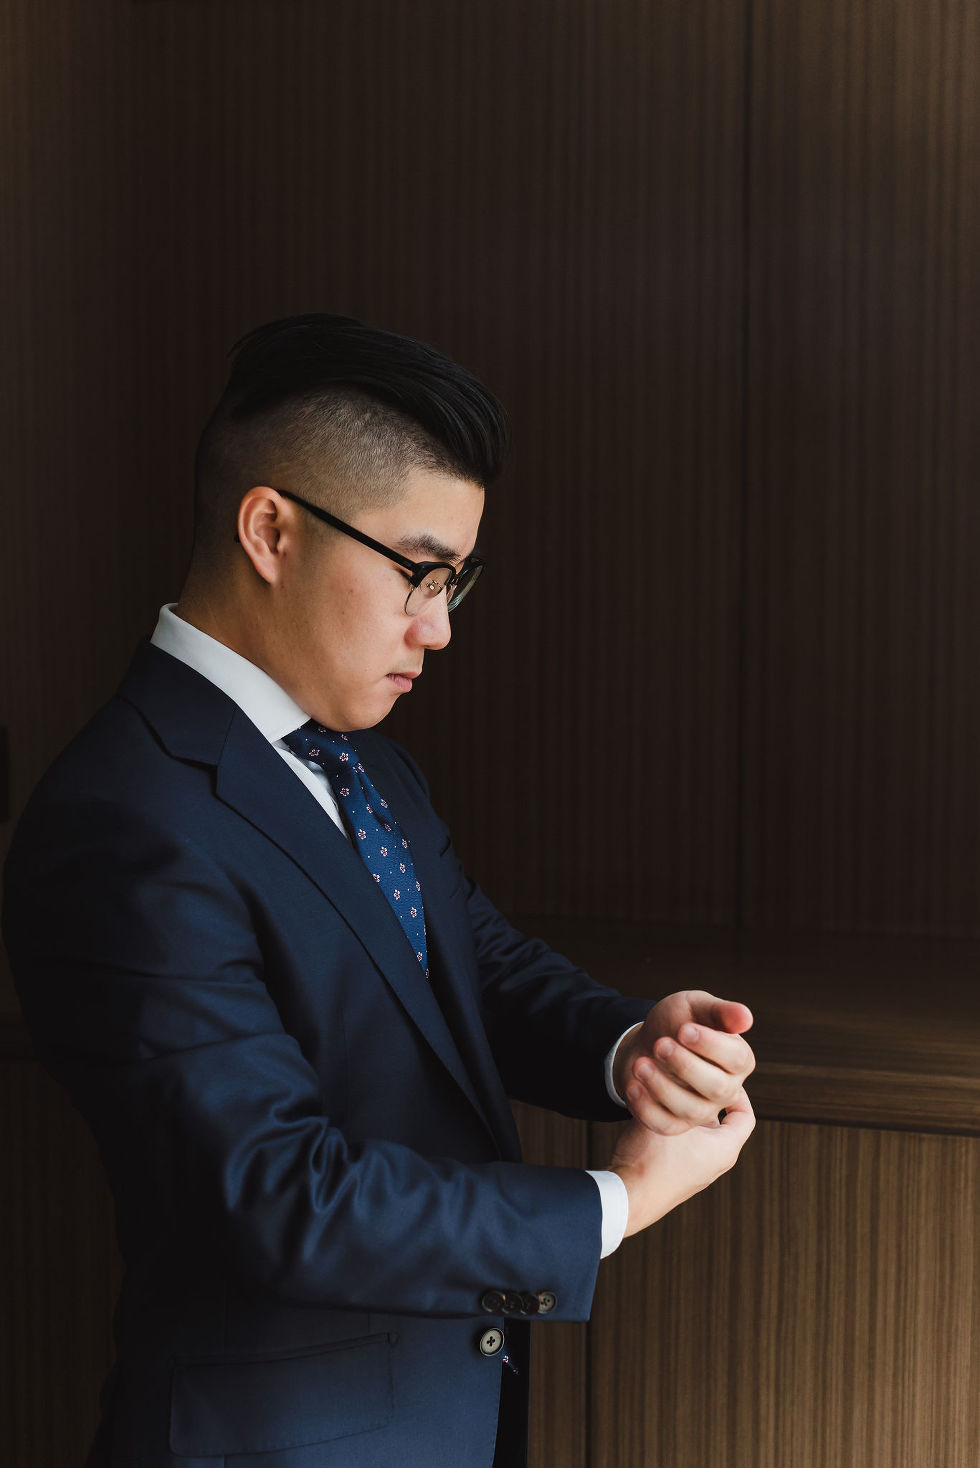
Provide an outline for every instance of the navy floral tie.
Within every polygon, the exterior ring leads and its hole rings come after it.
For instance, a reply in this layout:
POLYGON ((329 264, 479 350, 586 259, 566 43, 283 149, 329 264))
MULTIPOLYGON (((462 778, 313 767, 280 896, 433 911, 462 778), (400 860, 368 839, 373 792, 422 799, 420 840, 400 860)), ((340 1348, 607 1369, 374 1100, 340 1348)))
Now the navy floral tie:
POLYGON ((320 766, 328 777, 353 843, 365 865, 391 905, 425 973, 429 977, 423 903, 408 841, 394 820, 385 801, 371 781, 360 760, 355 746, 347 734, 334 732, 311 720, 282 740, 295 754, 320 766))

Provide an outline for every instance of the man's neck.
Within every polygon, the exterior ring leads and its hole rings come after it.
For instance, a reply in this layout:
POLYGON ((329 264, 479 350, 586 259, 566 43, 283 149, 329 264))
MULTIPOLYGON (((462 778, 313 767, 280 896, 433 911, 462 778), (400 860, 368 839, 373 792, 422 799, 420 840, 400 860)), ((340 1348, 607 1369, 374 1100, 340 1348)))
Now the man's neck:
POLYGON ((236 611, 234 604, 229 605, 229 596, 204 586, 195 586, 189 582, 182 591, 174 612, 178 617, 257 665, 262 666, 261 653, 247 634, 248 619, 236 611))

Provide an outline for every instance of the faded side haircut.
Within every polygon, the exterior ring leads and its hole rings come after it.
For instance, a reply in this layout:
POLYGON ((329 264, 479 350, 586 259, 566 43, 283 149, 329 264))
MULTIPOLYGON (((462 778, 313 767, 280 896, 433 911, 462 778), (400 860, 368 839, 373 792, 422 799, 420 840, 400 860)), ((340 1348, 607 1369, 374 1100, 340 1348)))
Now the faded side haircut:
POLYGON ((470 372, 425 343, 367 326, 351 318, 326 314, 311 314, 281 319, 255 329, 236 344, 228 383, 201 436, 195 460, 195 559, 213 560, 234 543, 236 513, 242 497, 254 485, 288 488, 345 519, 396 499, 405 476, 413 467, 445 473, 486 487, 498 477, 510 441, 506 417, 499 402, 470 372))

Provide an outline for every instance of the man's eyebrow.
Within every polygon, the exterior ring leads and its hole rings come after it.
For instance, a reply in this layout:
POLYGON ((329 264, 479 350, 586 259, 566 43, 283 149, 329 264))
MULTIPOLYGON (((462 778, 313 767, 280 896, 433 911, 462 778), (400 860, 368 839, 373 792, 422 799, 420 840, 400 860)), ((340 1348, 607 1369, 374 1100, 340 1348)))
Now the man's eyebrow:
POLYGON ((425 558, 454 563, 466 559, 459 550, 448 546, 428 532, 420 532, 401 538, 393 547, 412 559, 425 558))

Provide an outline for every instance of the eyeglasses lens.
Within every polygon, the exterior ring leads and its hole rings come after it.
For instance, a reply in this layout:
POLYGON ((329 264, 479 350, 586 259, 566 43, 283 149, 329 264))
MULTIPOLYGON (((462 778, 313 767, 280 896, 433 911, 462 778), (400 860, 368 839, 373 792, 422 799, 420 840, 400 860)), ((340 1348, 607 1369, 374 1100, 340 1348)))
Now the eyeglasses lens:
MULTIPOLYGON (((445 590, 451 574, 446 568, 440 567, 427 574, 419 586, 413 588, 408 597, 405 608, 407 613, 414 616, 423 611, 426 605, 445 590)), ((454 581, 448 592, 448 610, 453 611, 472 588, 482 570, 482 564, 464 568, 454 581)))
POLYGON ((463 569, 450 591, 448 609, 452 612, 471 590, 478 580, 483 569, 482 564, 477 564, 463 569))

